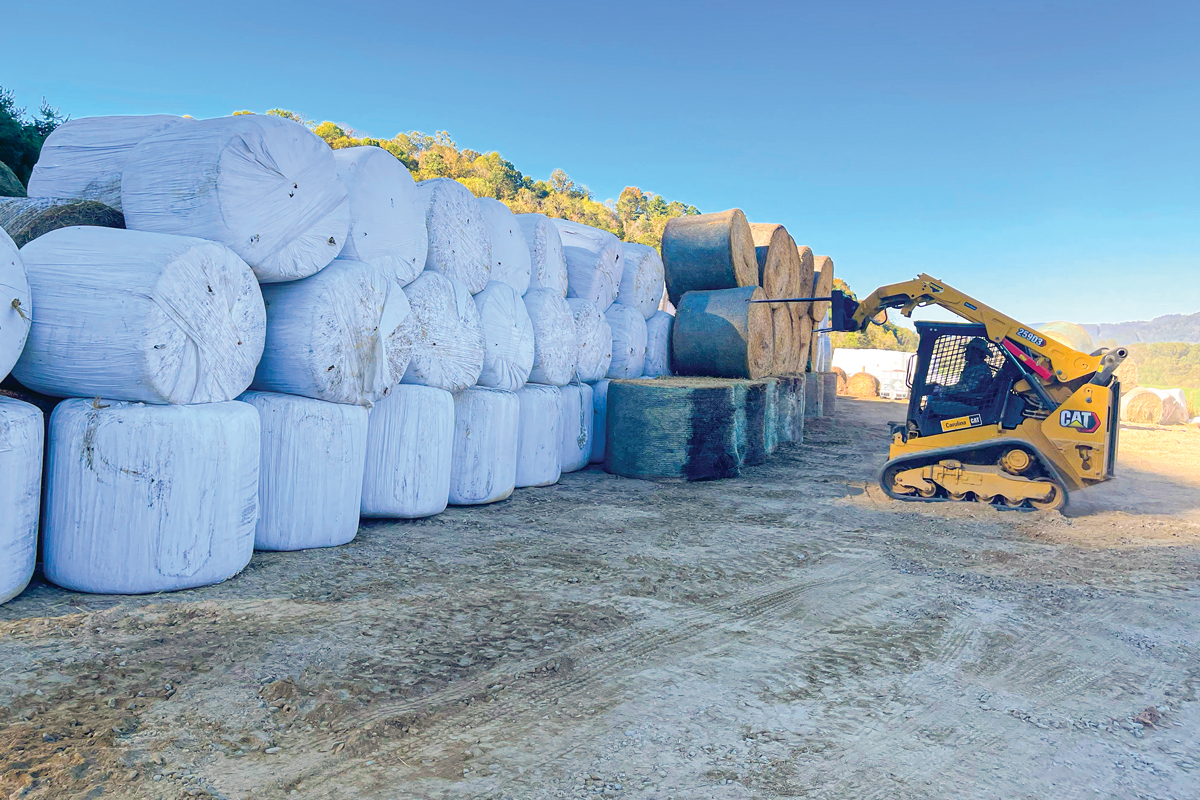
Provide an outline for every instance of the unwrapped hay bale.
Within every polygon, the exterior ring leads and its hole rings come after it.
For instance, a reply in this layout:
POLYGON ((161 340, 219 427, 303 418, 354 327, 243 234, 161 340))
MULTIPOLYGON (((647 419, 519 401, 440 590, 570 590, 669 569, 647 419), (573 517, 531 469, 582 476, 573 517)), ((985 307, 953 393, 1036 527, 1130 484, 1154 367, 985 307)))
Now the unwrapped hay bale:
POLYGON ((528 213, 516 215, 517 222, 521 229, 530 255, 530 278, 528 290, 541 289, 550 289, 565 298, 568 292, 568 275, 561 237, 557 227, 549 218, 542 214, 528 213))
POLYGON ((350 214, 347 191, 338 176, 336 160, 327 144, 298 122, 267 115, 241 115, 175 125, 141 141, 129 154, 121 180, 121 208, 131 229, 200 237, 225 244, 246 261, 263 283, 296 280, 315 273, 331 262, 345 246, 350 214))
POLYGON ((490 243, 491 263, 490 280, 505 283, 512 287, 520 297, 529 289, 531 273, 531 253, 517 218, 505 204, 492 198, 479 198, 478 202, 490 243))
POLYGON ((750 227, 758 266, 759 285, 764 289, 768 298, 788 298, 801 296, 800 291, 799 256, 795 242, 782 225, 770 223, 751 223, 750 227))
POLYGON ((68 121, 57 127, 44 142, 29 181, 29 197, 64 197, 94 200, 120 211, 122 207, 122 175, 131 152, 142 141, 164 130, 194 122, 186 118, 170 115, 149 115, 145 116, 107 116, 82 118, 68 121))
POLYGON ((464 285, 437 272, 427 270, 405 289, 415 320, 416 330, 412 356, 401 382, 430 386, 454 392, 475 384, 483 370, 485 351, 483 330, 477 305, 464 285))
POLYGON ((772 375, 782 375, 791 374, 797 371, 797 366, 803 357, 799 352, 795 316, 787 304, 770 304, 771 328, 773 337, 771 366, 768 373, 772 375))
POLYGON ((1120 383, 1123 392, 1127 392, 1139 386, 1139 368, 1137 363, 1130 358, 1126 358, 1114 372, 1114 375, 1120 383))
POLYGON ((0 197, 6 197, 23 198, 28 195, 24 186, 7 164, 0 162, 0 197))
POLYGON ((835 366, 832 370, 836 377, 836 391, 838 395, 846 394, 847 383, 848 377, 843 369, 835 366))
POLYGON ((663 233, 661 249, 669 301, 678 308, 682 296, 687 292, 717 290, 758 285, 758 268, 750 226, 740 208, 724 212, 676 217, 668 221, 663 233))
POLYGON ((755 285, 740 288, 690 292, 679 301, 672 332, 673 372, 683 375, 757 379, 770 373, 773 355, 773 332, 769 304, 748 302, 765 298, 763 291, 755 285))
POLYGON ((624 264, 616 302, 636 308, 648 321, 657 310, 664 291, 664 271, 661 257, 656 249, 642 244, 627 242, 622 244, 624 264))
MULTIPOLYGON (((833 289, 834 269, 832 259, 827 256, 813 256, 813 280, 812 287, 813 297, 830 297, 833 289)), ((818 301, 811 304, 810 315, 814 322, 821 322, 831 311, 831 301, 818 301)))
POLYGON ((845 395, 853 397, 878 397, 880 386, 878 378, 865 372, 859 372, 849 377, 846 382, 845 395))
POLYGON ((350 224, 339 258, 364 262, 391 272, 402 287, 411 283, 424 268, 428 246, 424 205, 417 191, 416 183, 403 163, 386 150, 371 145, 334 150, 338 175, 348 192, 350 224))
POLYGON ((1178 390, 1161 390, 1142 387, 1129 392, 1120 401, 1121 418, 1126 421, 1161 425, 1182 424, 1187 422, 1188 418, 1186 403, 1181 397, 1182 393, 1178 390))
POLYGON ((0 199, 0 225, 12 238, 17 247, 22 247, 29 242, 53 230, 74 226, 92 226, 112 228, 125 228, 124 216, 118 211, 97 201, 57 198, 8 198, 0 199))
POLYGON ((659 378, 613 381, 608 386, 606 421, 607 425, 604 464, 608 472, 629 478, 703 480, 736 477, 740 470, 737 427, 738 405, 733 382, 704 378, 659 378))
POLYGON ((443 274, 463 284, 472 295, 481 291, 490 279, 491 263, 490 241, 478 200, 464 185, 450 178, 434 178, 418 182, 417 189, 425 208, 428 245, 425 269, 443 274))
POLYGON ((611 232, 566 219, 552 219, 561 237, 568 275, 568 297, 577 297, 589 300, 603 313, 615 301, 622 278, 624 266, 622 242, 611 232))

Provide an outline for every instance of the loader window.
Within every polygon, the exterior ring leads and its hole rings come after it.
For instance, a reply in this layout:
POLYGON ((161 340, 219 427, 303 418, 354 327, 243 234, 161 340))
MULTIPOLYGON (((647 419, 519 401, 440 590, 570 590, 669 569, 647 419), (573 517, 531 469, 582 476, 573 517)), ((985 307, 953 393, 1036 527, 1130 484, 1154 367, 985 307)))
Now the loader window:
POLYGON ((934 416, 949 416, 965 413, 964 406, 970 406, 976 414, 993 407, 1000 387, 1000 382, 994 379, 1005 363, 999 348, 985 338, 966 335, 942 335, 934 342, 920 408, 934 416), (967 352, 972 342, 978 342, 973 348, 986 347, 986 353, 983 362, 991 376, 981 390, 966 396, 955 391, 968 366, 967 352))

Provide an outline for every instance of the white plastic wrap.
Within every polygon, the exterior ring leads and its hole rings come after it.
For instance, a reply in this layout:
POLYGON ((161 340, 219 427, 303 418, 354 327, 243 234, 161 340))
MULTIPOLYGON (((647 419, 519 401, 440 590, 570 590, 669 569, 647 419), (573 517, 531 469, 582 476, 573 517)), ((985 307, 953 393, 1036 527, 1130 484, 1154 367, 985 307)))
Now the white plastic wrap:
POLYGON ((646 321, 647 341, 646 355, 643 370, 643 376, 648 377, 670 376, 672 374, 670 357, 671 333, 674 317, 664 311, 657 311, 646 321))
POLYGON ((457 393, 454 398, 455 416, 449 499, 450 505, 478 505, 500 501, 509 497, 515 488, 520 404, 515 393, 481 387, 472 387, 457 393))
POLYGON ((425 270, 441 273, 463 284, 471 294, 481 291, 489 281, 491 268, 491 248, 487 230, 477 198, 462 184, 450 178, 436 178, 418 182, 417 187, 425 213, 428 242, 425 270))
POLYGON ((623 264, 623 243, 612 233, 580 223, 562 219, 553 220, 560 233, 568 275, 568 297, 579 297, 589 300, 603 312, 615 301, 622 278, 623 264))
POLYGON ((21 252, 37 307, 24 351, 12 372, 23 385, 36 391, 60 397, 97 397, 154 403, 201 403, 233 400, 249 386, 265 344, 265 311, 259 286, 247 265, 225 246, 195 238, 98 227, 72 227, 53 231, 28 243, 21 252))
POLYGON ((594 412, 592 387, 587 384, 572 383, 561 388, 563 407, 563 419, 560 455, 560 468, 563 473, 578 471, 588 465, 592 453, 593 443, 593 420, 594 412))
POLYGON ((195 236, 226 244, 250 265, 261 283, 302 279, 318 271, 335 258, 345 244, 349 223, 349 205, 346 190, 337 174, 336 162, 328 145, 298 122, 267 115, 244 115, 198 121, 169 128, 142 141, 130 154, 122 178, 122 206, 129 229, 195 236))
POLYGON ((552 386, 529 384, 516 393, 520 407, 516 477, 515 487, 546 486, 556 483, 560 476, 560 458, 563 403, 560 389, 552 386))
POLYGON ((256 390, 294 394, 330 402, 369 406, 399 382, 408 367, 416 336, 416 321, 404 291, 391 270, 340 258, 315 275, 293 282, 264 285, 262 290, 267 312, 266 344, 252 383, 256 390))
POLYGON ((349 229, 339 258, 360 261, 389 270, 403 287, 414 280, 424 268, 428 247, 424 205, 411 174, 402 162, 386 150, 372 145, 334 150, 337 173, 348 193, 349 205, 349 229))
POLYGON ((512 391, 520 389, 527 380, 534 361, 534 329, 520 294, 508 284, 492 280, 484 289, 473 298, 478 310, 484 338, 484 358, 483 367, 477 381, 478 385, 512 391))
POLYGON ((23 259, 10 236, 0 228, 0 380, 6 378, 21 354, 27 340, 33 312, 29 285, 23 259))
POLYGON ((450 491, 451 457, 453 452, 455 411, 453 395, 448 391, 426 386, 402 385, 396 387, 370 410, 367 440, 367 452, 362 494, 361 513, 363 517, 418 518, 438 514, 446 508, 450 491))
POLYGON ((81 118, 67 121, 54 130, 43 144, 38 160, 29 180, 28 193, 29 197, 74 198, 98 201, 121 211, 121 178, 129 154, 141 141, 161 131, 191 121, 174 115, 150 115, 146 116, 110 116, 81 118))
POLYGON ((590 463, 598 464, 603 463, 605 451, 607 416, 607 398, 610 380, 606 379, 592 383, 593 395, 593 426, 591 455, 589 459, 590 463))
POLYGON ((568 294, 568 276, 561 237, 557 227, 549 218, 542 214, 531 213, 515 215, 523 234, 531 257, 531 268, 529 290, 545 288, 550 289, 565 298, 568 294))
POLYGON ((574 319, 568 302, 551 289, 531 289, 523 299, 534 328, 535 350, 534 362, 528 380, 533 383, 561 386, 569 382, 575 374, 577 351, 574 319))
POLYGON ((470 293, 462 284, 439 273, 426 270, 405 289, 415 321, 416 331, 411 360, 402 382, 456 391, 475 384, 482 372, 484 361, 484 337, 478 309, 470 293))
POLYGON ((70 399, 58 404, 51 416, 43 533, 43 566, 47 579, 65 588, 84 592, 134 594, 176 590, 221 582, 240 572, 252 557, 258 509, 260 434, 258 410, 242 401, 182 406, 158 406, 103 400, 70 399))
POLYGON ((276 393, 246 392, 239 398, 257 409, 260 417, 261 449, 259 480, 259 514, 253 547, 259 550, 285 551, 337 546, 351 541, 357 533, 366 453, 368 413, 365 408, 276 393))
POLYGON ((617 299, 621 303, 635 308, 648 320, 657 311, 665 289, 664 269, 661 257, 656 248, 636 243, 622 242, 623 264, 617 299))
POLYGON ((0 510, 0 582, 0 605, 22 592, 32 577, 35 565, 39 507, 41 492, 43 437, 44 424, 41 410, 30 404, 0 395, 0 510))
POLYGON ((641 377, 644 369, 647 352, 647 322, 636 309, 620 304, 614 304, 605 312, 612 334, 612 361, 607 374, 608 378, 625 379, 641 377))
POLYGON ((832 368, 833 349, 829 332, 831 325, 831 312, 826 311, 824 318, 817 327, 825 332, 817 333, 815 329, 812 335, 818 338, 818 344, 815 350, 816 356, 814 367, 814 371, 823 373, 830 372, 832 368))
POLYGON ((599 311, 594 304, 581 298, 570 298, 566 301, 572 312, 577 348, 575 379, 584 382, 591 382, 602 379, 608 372, 612 358, 612 335, 610 327, 604 314, 599 311))
POLYGON ((491 252, 491 281, 497 281, 510 285, 518 295, 523 295, 530 287, 531 263, 530 250, 516 217, 505 204, 492 198, 479 198, 478 203, 489 237, 491 252))

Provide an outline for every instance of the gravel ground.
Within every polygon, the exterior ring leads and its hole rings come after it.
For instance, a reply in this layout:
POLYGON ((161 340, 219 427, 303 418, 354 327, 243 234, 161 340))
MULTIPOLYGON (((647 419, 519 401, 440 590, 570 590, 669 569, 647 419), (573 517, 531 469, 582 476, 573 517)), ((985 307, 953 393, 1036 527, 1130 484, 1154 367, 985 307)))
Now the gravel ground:
POLYGON ((807 438, 736 480, 695 484, 658 484, 620 479, 592 469, 488 507, 453 509, 428 521, 367 523, 351 545, 317 552, 256 554, 246 572, 219 586, 164 595, 103 597, 65 592, 39 581, 0 612, 0 797, 447 798, 1194 798, 1200 795, 1200 604, 1200 430, 1125 429, 1118 480, 1074 497, 1067 513, 1032 514, 958 504, 904 505, 883 498, 871 481, 886 452, 885 420, 903 415, 901 405, 842 399, 836 417, 811 421, 807 438))

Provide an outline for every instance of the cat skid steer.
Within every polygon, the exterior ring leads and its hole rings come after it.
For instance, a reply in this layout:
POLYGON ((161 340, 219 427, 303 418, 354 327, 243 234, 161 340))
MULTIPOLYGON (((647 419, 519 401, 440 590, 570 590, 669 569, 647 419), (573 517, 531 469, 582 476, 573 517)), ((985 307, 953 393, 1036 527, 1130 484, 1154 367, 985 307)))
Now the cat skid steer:
POLYGON ((883 491, 894 499, 908 501, 974 501, 1027 509, 1062 509, 1070 493, 1113 477, 1118 433, 1119 384, 1113 374, 1129 353, 1124 347, 1082 353, 971 298, 924 273, 913 280, 881 287, 860 303, 835 290, 829 298, 792 298, 767 302, 831 301, 831 331, 863 331, 870 323, 884 324, 889 309, 898 309, 907 317, 918 307, 937 305, 967 320, 961 323, 915 321, 920 343, 907 371, 910 390, 907 420, 891 424, 893 436, 889 456, 878 477, 883 491))

